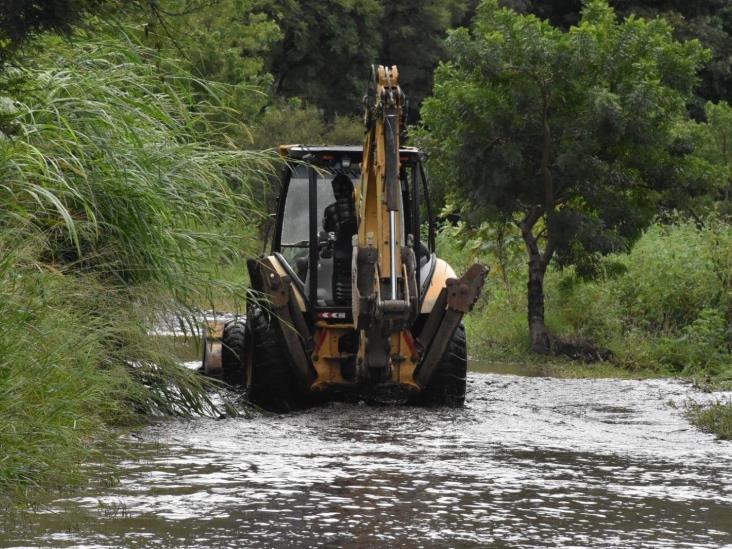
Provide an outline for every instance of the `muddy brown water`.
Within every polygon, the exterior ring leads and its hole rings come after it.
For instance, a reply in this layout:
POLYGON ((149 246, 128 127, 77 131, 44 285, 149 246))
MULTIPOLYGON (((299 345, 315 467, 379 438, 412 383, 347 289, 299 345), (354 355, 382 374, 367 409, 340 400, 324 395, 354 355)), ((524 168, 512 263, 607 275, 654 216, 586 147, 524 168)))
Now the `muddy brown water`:
POLYGON ((166 422, 147 428, 129 439, 137 457, 123 462, 120 481, 50 503, 24 525, 0 534, 0 547, 322 547, 732 547, 732 442, 719 442, 690 425, 682 409, 687 402, 710 399, 687 384, 666 380, 573 380, 476 372, 470 374, 466 408, 426 410, 403 407, 335 403, 316 409, 282 416, 166 422))

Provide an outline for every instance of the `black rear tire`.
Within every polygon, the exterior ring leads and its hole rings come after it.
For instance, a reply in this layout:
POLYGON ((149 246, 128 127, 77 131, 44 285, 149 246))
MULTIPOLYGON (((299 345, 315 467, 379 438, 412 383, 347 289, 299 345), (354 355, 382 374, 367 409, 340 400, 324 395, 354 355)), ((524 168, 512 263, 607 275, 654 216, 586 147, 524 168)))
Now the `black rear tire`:
POLYGON ((464 325, 460 323, 456 329, 427 387, 409 400, 411 404, 423 406, 437 406, 460 407, 464 405, 466 391, 467 369, 467 345, 464 325))
POLYGON ((251 308, 248 315, 252 336, 253 345, 252 352, 252 368, 250 385, 248 395, 250 402, 266 410, 274 412, 285 412, 305 408, 310 404, 307 393, 299 384, 287 359, 284 343, 280 341, 275 320, 271 317, 271 313, 265 309, 256 306, 251 308))
POLYGON ((225 324, 222 336, 222 368, 224 381, 230 384, 242 384, 244 381, 244 360, 246 349, 246 323, 240 320, 232 320, 225 324))

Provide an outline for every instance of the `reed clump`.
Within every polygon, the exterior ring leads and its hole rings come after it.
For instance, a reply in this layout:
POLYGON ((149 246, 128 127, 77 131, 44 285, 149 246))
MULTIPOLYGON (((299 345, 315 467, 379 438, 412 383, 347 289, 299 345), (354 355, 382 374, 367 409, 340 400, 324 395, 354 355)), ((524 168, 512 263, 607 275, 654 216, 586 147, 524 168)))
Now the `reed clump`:
POLYGON ((255 228, 261 214, 251 190, 276 168, 272 154, 238 150, 227 136, 246 130, 228 105, 228 86, 194 79, 183 67, 125 36, 120 37, 82 37, 72 45, 50 37, 38 56, 4 68, 0 76, 0 413, 0 492, 9 502, 33 487, 63 487, 84 477, 79 466, 92 455, 111 425, 138 423, 153 414, 202 414, 213 409, 203 380, 177 363, 172 352, 147 332, 162 315, 176 315, 190 333, 196 330, 196 305, 206 304, 226 292, 239 299, 241 287, 236 281, 218 282, 211 272, 239 261, 257 238, 255 228))

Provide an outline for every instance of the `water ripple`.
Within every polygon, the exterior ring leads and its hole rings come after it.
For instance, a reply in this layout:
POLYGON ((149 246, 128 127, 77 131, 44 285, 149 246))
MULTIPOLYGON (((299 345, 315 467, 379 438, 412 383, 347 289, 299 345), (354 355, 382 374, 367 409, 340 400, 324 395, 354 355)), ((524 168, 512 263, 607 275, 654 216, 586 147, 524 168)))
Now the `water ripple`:
POLYGON ((7 534, 3 546, 106 547, 425 547, 718 547, 732 544, 732 446, 694 429, 683 415, 683 406, 689 398, 706 398, 685 384, 669 381, 568 380, 471 373, 467 406, 462 410, 438 410, 341 404, 284 416, 165 423, 143 430, 142 457, 124 463, 124 475, 117 485, 55 502, 49 512, 37 515, 33 538, 7 534))

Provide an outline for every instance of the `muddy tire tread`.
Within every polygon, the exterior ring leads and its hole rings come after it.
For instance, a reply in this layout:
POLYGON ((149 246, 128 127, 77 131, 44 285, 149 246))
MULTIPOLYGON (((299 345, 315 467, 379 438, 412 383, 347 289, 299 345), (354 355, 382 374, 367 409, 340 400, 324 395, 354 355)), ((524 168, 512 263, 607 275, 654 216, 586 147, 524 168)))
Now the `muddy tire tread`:
POLYGON ((275 323, 271 318, 269 312, 259 307, 253 307, 248 315, 251 325, 253 345, 251 382, 248 392, 248 399, 254 404, 266 410, 276 412, 285 412, 300 409, 307 406, 306 398, 302 391, 297 385, 296 380, 288 361, 284 349, 284 345, 280 341, 275 323))
POLYGON ((224 380, 228 383, 233 384, 239 384, 243 382, 243 361, 246 349, 246 323, 240 320, 233 320, 226 323, 222 336, 222 367, 224 380))
POLYGON ((412 404, 424 406, 436 406, 461 407, 465 401, 467 378, 467 345, 464 325, 460 323, 456 329, 442 357, 428 386, 411 400, 412 404))

